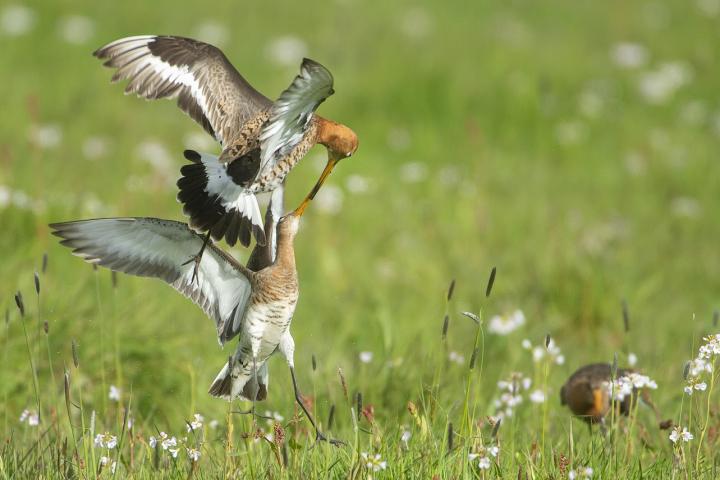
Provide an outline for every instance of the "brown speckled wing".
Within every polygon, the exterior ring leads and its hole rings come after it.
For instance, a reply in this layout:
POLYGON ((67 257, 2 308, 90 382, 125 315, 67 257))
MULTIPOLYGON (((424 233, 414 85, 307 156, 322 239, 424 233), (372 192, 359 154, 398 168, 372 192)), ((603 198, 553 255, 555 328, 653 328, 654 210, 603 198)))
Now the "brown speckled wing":
POLYGON ((211 45, 184 37, 144 35, 120 39, 96 50, 93 54, 100 59, 105 60, 104 66, 116 69, 111 81, 129 80, 124 92, 136 94, 146 99, 177 98, 178 106, 195 120, 209 133, 222 143, 230 141, 243 124, 259 112, 270 107, 272 102, 252 87, 232 65, 220 50, 211 45))

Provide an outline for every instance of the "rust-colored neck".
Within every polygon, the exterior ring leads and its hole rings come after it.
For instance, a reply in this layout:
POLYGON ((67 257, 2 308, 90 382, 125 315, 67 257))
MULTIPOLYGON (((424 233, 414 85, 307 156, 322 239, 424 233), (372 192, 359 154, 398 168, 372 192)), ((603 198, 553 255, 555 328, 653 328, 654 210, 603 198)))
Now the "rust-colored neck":
POLYGON ((296 268, 294 250, 294 235, 282 228, 282 226, 278 230, 276 265, 291 271, 295 271, 296 268))

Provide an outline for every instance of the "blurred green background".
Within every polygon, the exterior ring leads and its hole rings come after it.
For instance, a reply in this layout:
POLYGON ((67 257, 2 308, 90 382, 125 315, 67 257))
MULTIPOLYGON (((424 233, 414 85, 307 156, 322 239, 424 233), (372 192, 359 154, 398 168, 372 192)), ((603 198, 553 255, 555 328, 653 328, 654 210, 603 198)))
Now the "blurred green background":
MULTIPOLYGON (((550 379, 551 416, 560 414, 556 393, 564 377, 584 362, 611 360, 615 352, 636 352, 642 368, 661 385, 660 406, 681 398, 681 368, 698 336, 709 330, 720 293, 718 204, 720 119, 720 2, 713 0, 624 1, 396 2, 173 2, 164 0, 149 3, 96 1, 6 3, 0 7, 0 83, 3 87, 0 133, 0 304, 10 311, 10 323, 3 332, 2 408, 11 418, 33 403, 24 338, 11 295, 21 289, 28 305, 31 338, 41 339, 32 283, 44 252, 49 255, 48 271, 42 276, 41 321, 47 320, 56 375, 70 362, 70 339, 77 339, 87 391, 100 403, 110 382, 132 391, 136 407, 146 413, 158 410, 173 424, 193 409, 220 416, 226 405, 204 393, 231 350, 219 350, 212 323, 201 311, 161 282, 122 276, 113 290, 108 271, 95 272, 49 236, 48 222, 106 216, 151 216, 183 220, 174 185, 187 147, 218 153, 219 147, 170 101, 149 102, 122 95, 123 85, 110 85, 111 72, 90 55, 95 48, 123 36, 151 33, 185 35, 216 43, 254 87, 273 99, 291 82, 304 55, 320 61, 334 73, 336 94, 320 107, 319 114, 350 125, 361 138, 357 155, 341 164, 305 217, 296 245, 302 292, 293 323, 300 383, 324 404, 341 399, 335 371, 342 366, 353 389, 362 389, 379 416, 393 415, 419 394, 439 352, 445 290, 453 277, 458 283, 450 311, 449 348, 470 357, 474 326, 458 312, 483 308, 486 317, 520 308, 528 319, 521 332, 486 337, 485 365, 491 380, 529 363, 519 341, 527 337, 537 344, 549 332, 567 357, 550 379), (493 296, 484 300, 485 281, 492 266, 499 268, 493 296), (632 320, 629 335, 622 334, 621 300, 626 298, 632 320), (374 353, 367 365, 357 358, 361 350, 374 353), (311 354, 318 356, 318 372, 310 372, 311 354)), ((309 190, 326 158, 319 146, 289 175, 289 209, 309 190)), ((289 412, 292 398, 283 360, 273 359, 268 408, 289 412)), ((479 410, 492 412, 492 383, 477 398, 479 410)), ((42 390, 50 389, 47 359, 38 355, 42 390)), ((455 364, 457 381, 442 392, 450 398, 462 390, 455 364)), ((245 260, 249 251, 234 248, 231 253, 245 260)))

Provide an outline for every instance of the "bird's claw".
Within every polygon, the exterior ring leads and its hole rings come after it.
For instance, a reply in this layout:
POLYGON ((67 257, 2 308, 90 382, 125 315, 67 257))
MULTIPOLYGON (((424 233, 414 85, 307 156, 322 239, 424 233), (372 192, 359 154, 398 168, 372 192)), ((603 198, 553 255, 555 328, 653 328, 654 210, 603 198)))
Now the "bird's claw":
POLYGON ((193 275, 192 273, 191 283, 198 283, 198 277, 200 262, 203 254, 199 254, 193 256, 187 261, 182 264, 184 266, 194 262, 193 275))

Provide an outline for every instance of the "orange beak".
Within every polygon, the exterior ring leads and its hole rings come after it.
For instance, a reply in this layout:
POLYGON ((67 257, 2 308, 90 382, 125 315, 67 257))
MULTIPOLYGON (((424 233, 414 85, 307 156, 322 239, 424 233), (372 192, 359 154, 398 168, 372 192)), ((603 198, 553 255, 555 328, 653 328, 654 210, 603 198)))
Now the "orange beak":
POLYGON ((333 153, 329 150, 328 155, 328 161, 324 169, 312 190, 310 192, 301 203, 292 213, 298 217, 302 216, 307 206, 317 193, 340 159, 333 153))

